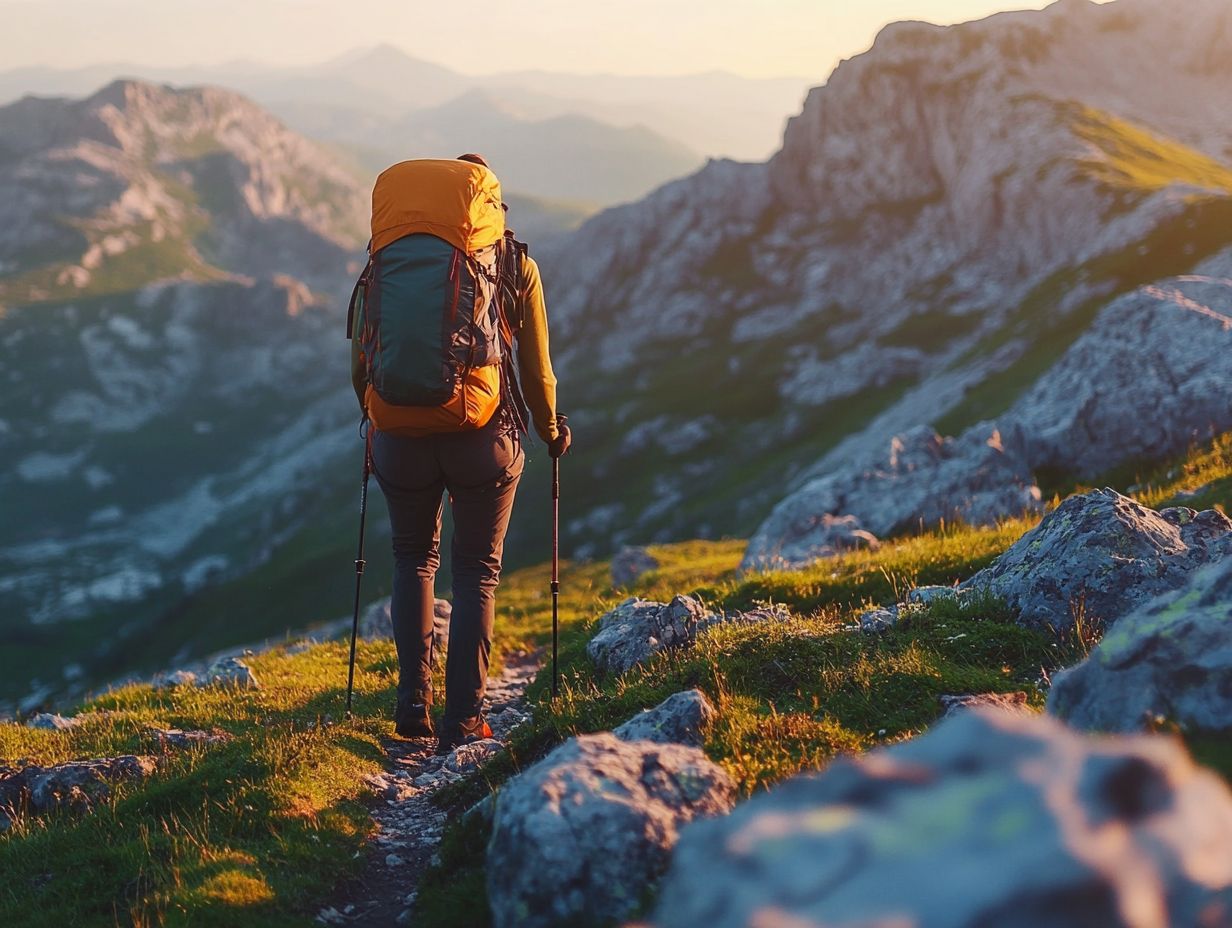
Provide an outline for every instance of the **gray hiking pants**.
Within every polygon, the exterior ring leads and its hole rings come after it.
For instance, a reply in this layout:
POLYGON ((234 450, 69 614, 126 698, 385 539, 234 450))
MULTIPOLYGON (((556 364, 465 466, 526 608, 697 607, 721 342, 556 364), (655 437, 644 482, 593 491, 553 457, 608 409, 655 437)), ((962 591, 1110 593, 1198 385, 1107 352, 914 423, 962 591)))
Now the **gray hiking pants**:
POLYGON ((479 714, 485 693, 495 613, 495 592, 500 577, 504 540, 525 457, 517 437, 499 425, 500 414, 484 429, 408 439, 377 431, 373 438, 373 471, 388 503, 395 563, 391 612, 393 632, 400 668, 398 699, 419 703, 430 690, 435 575, 440 563, 439 549, 444 493, 449 495, 454 525, 451 559, 453 598, 446 665, 445 724, 458 722, 479 714))

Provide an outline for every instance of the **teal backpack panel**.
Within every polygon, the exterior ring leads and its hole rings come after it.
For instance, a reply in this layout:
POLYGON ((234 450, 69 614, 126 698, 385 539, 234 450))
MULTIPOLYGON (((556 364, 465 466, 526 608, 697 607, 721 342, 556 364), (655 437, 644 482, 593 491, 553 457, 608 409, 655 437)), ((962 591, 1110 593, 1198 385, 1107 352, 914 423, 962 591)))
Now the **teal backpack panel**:
POLYGON ((501 363, 502 352, 498 299, 500 263, 496 247, 469 257, 442 239, 426 234, 413 234, 396 240, 373 255, 352 296, 351 311, 356 317, 348 328, 358 340, 367 362, 367 380, 386 403, 403 406, 439 406, 449 401, 471 368, 501 363))
POLYGON ((411 406, 432 406, 444 404, 452 396, 454 380, 448 366, 448 322, 461 300, 458 253, 449 243, 428 235, 411 235, 393 242, 374 256, 372 276, 364 309, 367 324, 362 344, 370 363, 370 382, 385 402, 411 406))

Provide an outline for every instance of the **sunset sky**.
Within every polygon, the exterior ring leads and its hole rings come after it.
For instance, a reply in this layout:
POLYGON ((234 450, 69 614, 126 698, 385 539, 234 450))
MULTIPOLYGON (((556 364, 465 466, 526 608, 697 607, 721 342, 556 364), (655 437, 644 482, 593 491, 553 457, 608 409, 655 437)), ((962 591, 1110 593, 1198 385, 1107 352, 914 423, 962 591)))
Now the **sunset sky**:
POLYGON ((685 0, 522 0, 512 3, 460 4, 438 0, 0 0, 0 68, 39 65, 65 67, 118 62, 146 65, 216 64, 239 58, 270 64, 310 64, 359 47, 389 42, 416 56, 469 73, 527 69, 650 74, 684 73, 723 68, 747 76, 825 77, 838 61, 866 49, 882 24, 903 19, 957 22, 1008 9, 1047 6, 1042 0, 685 0))

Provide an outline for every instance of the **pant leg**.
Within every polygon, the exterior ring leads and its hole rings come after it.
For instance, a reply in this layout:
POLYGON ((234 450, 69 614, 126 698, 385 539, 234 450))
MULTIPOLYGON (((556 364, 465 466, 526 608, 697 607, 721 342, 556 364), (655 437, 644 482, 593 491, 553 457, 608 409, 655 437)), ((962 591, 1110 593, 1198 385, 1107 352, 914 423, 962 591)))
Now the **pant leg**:
POLYGON ((391 608, 392 629, 399 662, 399 701, 424 702, 430 694, 435 596, 434 583, 439 563, 439 545, 445 483, 432 438, 401 438, 376 431, 373 440, 373 469, 388 505, 395 562, 391 608))
POLYGON ((457 722, 479 714, 485 694, 495 614, 495 592, 500 577, 504 541, 524 460, 522 450, 516 438, 492 426, 464 436, 450 436, 450 442, 442 442, 441 458, 450 495, 454 526, 451 562, 453 577, 453 609, 450 624, 450 643, 446 663, 446 722, 457 722))

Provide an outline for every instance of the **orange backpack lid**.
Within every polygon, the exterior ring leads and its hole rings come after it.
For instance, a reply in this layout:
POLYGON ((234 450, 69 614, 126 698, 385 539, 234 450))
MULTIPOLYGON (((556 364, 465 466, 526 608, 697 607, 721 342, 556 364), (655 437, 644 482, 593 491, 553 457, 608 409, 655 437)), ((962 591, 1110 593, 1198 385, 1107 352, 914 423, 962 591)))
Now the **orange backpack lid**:
POLYGON ((447 241, 469 255, 500 240, 506 230, 500 183, 494 173, 482 165, 451 159, 418 159, 397 163, 380 174, 373 189, 370 251, 374 253, 397 239, 416 233, 427 233, 447 241))

